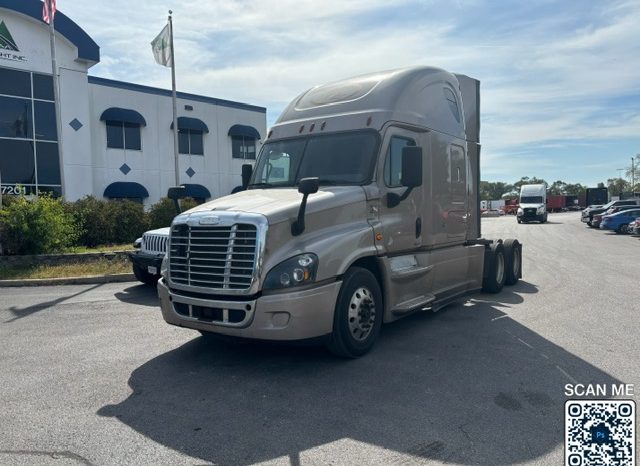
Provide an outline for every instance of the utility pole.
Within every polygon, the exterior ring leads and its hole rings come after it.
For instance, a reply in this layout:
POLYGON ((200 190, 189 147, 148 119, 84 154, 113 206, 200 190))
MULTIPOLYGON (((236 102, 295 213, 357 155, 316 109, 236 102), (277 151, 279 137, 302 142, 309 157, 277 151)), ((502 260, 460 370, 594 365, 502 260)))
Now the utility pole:
POLYGON ((635 157, 631 157, 631 163, 632 161, 631 170, 631 179, 632 177, 631 191, 634 192, 635 182, 635 157))

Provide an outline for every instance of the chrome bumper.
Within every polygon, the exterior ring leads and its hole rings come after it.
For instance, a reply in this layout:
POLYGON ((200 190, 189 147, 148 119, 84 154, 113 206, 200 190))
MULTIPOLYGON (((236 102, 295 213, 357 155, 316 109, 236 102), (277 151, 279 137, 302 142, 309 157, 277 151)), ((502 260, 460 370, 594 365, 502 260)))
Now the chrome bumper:
POLYGON ((256 299, 249 299, 245 301, 208 299, 196 298, 172 292, 162 278, 158 283, 158 292, 160 299, 163 318, 167 323, 188 328, 233 336, 269 340, 298 340, 318 337, 332 333, 334 310, 341 282, 335 282, 308 290, 262 296, 256 299))

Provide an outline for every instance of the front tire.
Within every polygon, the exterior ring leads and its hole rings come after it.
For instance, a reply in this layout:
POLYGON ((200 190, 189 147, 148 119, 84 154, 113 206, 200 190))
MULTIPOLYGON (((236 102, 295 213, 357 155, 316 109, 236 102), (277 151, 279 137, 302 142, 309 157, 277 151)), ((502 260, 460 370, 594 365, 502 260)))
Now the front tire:
POLYGON ((327 348, 336 355, 349 358, 357 358, 367 353, 373 346, 380 332, 384 310, 381 290, 375 277, 369 270, 358 267, 351 267, 343 277, 343 282, 338 296, 334 313, 334 320, 333 331, 327 348))

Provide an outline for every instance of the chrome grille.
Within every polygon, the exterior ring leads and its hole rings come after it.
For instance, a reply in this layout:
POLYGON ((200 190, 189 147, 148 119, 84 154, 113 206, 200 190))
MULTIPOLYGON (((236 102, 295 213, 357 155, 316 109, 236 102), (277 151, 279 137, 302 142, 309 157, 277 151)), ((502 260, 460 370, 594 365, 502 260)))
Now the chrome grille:
POLYGON ((143 237, 141 248, 142 251, 152 253, 165 254, 167 250, 168 237, 163 235, 148 234, 144 234, 143 237))
POLYGON ((255 265, 256 257, 257 229, 255 225, 239 223, 228 226, 191 226, 187 224, 177 224, 172 226, 171 231, 169 255, 169 269, 170 281, 176 284, 212 289, 229 290, 245 290, 251 287, 255 265))

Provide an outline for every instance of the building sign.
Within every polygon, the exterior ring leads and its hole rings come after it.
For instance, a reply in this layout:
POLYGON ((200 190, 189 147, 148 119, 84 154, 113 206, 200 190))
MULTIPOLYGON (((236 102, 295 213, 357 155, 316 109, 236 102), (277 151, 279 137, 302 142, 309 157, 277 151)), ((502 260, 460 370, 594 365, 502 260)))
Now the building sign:
POLYGON ((12 61, 26 61, 26 56, 20 53, 19 49, 4 21, 0 20, 0 59, 12 61))

